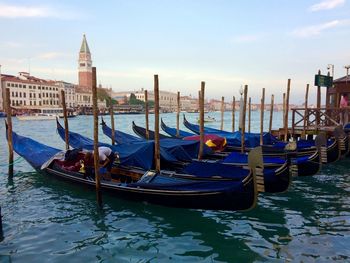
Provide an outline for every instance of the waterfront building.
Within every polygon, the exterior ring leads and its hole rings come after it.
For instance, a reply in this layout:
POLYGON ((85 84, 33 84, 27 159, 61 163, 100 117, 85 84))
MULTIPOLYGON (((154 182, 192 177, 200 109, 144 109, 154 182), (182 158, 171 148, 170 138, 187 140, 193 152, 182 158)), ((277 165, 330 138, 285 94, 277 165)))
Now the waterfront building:
POLYGON ((61 88, 57 85, 55 81, 50 80, 46 80, 35 77, 26 72, 19 72, 18 76, 8 75, 2 74, 1 83, 3 96, 4 94, 5 88, 9 88, 10 92, 11 106, 15 109, 33 110, 37 110, 41 108, 60 108, 59 97, 61 88))
MULTIPOLYGON (((171 112, 172 112, 176 111, 177 105, 177 93, 170 92, 168 91, 164 91, 160 90, 159 93, 159 106, 162 111, 171 112)), ((141 90, 134 92, 130 92, 135 94, 136 98, 142 101, 145 101, 144 90, 145 89, 141 89, 141 90)), ((148 100, 150 101, 154 101, 154 92, 149 90, 148 95, 148 100)))
POLYGON ((80 87, 76 87, 75 94, 75 106, 79 108, 88 107, 88 108, 92 107, 92 92, 86 89, 79 86, 80 87))
POLYGON ((197 112, 199 108, 198 98, 193 98, 190 96, 181 96, 180 101, 180 105, 181 111, 192 112, 197 112))
MULTIPOLYGON (((60 87, 61 91, 63 89, 65 92, 65 97, 66 107, 70 108, 74 108, 77 106, 76 103, 76 91, 77 85, 70 83, 62 81, 59 81, 55 83, 58 85, 56 86, 60 87)), ((61 102, 61 97, 60 99, 60 104, 61 102)))

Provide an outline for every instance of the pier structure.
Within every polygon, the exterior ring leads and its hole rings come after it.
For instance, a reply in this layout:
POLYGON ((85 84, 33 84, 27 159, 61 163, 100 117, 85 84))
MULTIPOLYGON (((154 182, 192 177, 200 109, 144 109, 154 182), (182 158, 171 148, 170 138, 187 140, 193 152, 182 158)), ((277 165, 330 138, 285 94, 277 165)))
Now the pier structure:
MULTIPOLYGON (((308 101, 309 85, 306 86, 305 107, 296 107, 290 109, 292 116, 291 123, 285 125, 284 127, 277 130, 272 130, 271 133, 280 138, 296 138, 300 137, 302 138, 314 136, 321 132, 325 132, 326 134, 331 135, 336 127, 343 125, 341 116, 349 115, 350 111, 350 107, 344 108, 340 108, 340 102, 342 95, 346 94, 350 95, 350 77, 347 75, 344 77, 339 78, 333 81, 333 78, 329 75, 323 75, 319 72, 315 77, 315 85, 317 88, 317 106, 314 108, 308 107, 308 101), (321 106, 321 88, 326 88, 325 106, 321 106)), ((285 104, 289 104, 286 100, 285 104)))

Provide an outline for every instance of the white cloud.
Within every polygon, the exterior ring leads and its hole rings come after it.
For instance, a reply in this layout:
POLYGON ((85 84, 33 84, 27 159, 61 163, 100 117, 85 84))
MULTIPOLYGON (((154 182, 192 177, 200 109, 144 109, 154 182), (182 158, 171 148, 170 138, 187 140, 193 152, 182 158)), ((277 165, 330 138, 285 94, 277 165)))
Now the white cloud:
POLYGON ((335 28, 340 26, 349 25, 350 20, 334 20, 332 21, 316 25, 309 26, 301 28, 294 30, 291 34, 297 37, 305 38, 319 35, 324 31, 330 29, 335 28))
POLYGON ((0 18, 7 18, 11 19, 20 18, 47 18, 49 17, 63 19, 75 19, 80 17, 80 15, 68 10, 61 10, 57 8, 53 8, 44 6, 28 6, 16 5, 4 4, 0 3, 0 18))
POLYGON ((345 0, 325 0, 323 1, 313 5, 310 7, 310 11, 315 12, 322 10, 326 10, 333 9, 344 4, 345 2, 345 0))
POLYGON ((231 41, 233 43, 249 43, 256 42, 260 37, 259 35, 255 35, 251 34, 252 35, 243 35, 232 38, 231 41))
POLYGON ((47 52, 45 53, 39 54, 37 57, 40 59, 50 59, 63 58, 72 57, 73 55, 60 52, 47 52))

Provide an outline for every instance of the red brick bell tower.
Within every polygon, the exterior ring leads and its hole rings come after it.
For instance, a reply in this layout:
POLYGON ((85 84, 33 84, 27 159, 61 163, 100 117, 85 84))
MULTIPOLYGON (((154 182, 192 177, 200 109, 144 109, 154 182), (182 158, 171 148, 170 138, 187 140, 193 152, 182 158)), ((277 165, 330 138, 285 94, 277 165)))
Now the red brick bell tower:
POLYGON ((88 44, 87 43, 85 33, 83 36, 83 40, 81 46, 79 54, 79 86, 87 90, 91 91, 92 89, 92 64, 91 55, 88 44))

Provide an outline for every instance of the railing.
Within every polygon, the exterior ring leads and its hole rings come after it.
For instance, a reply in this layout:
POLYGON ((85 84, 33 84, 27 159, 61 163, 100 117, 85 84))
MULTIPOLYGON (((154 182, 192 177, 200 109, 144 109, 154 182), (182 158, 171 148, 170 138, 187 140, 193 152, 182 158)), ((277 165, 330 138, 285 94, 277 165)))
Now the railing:
POLYGON ((292 134, 294 134, 295 130, 308 130, 313 129, 317 130, 324 127, 335 126, 341 125, 342 118, 341 116, 345 117, 349 115, 349 109, 331 108, 292 108, 292 134))

